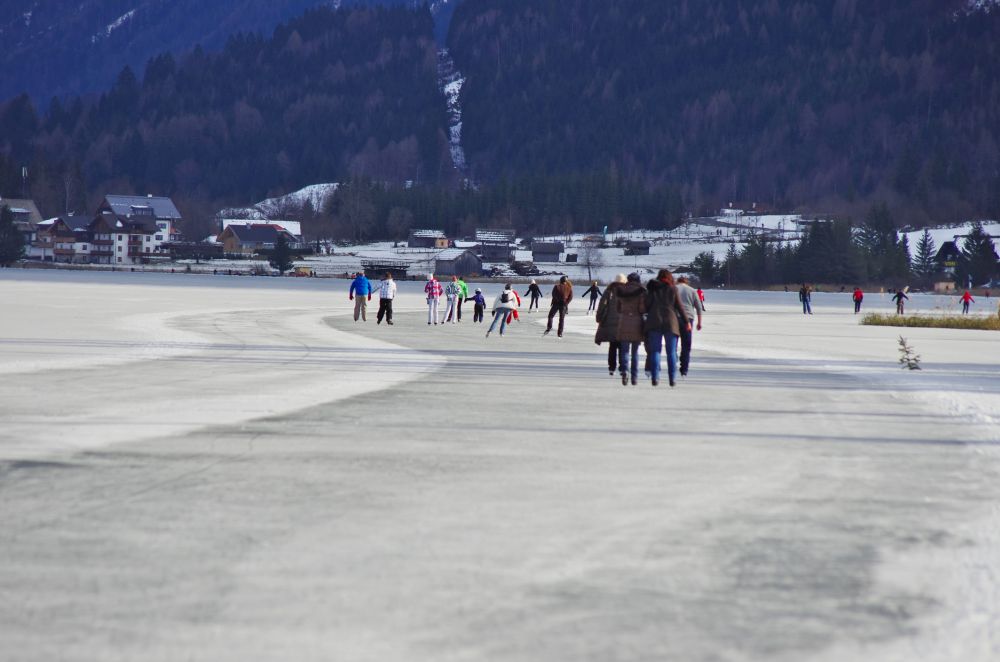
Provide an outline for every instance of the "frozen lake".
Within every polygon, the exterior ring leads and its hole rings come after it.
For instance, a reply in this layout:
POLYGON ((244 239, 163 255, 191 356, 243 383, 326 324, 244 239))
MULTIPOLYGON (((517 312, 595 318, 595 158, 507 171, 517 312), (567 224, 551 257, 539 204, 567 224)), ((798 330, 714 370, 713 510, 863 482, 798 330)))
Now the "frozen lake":
MULTIPOLYGON (((696 334, 691 374, 676 387, 625 386, 610 376, 583 301, 574 301, 565 338, 542 337, 543 314, 527 314, 502 338, 469 323, 428 328, 421 283, 402 283, 394 327, 374 325, 375 300, 367 324, 352 321, 345 280, 0 270, 0 620, 1 658, 23 660, 589 660, 997 660, 1000 652, 1000 333, 860 327, 848 294, 815 294, 813 316, 802 315, 795 293, 708 292, 704 330, 696 334), (902 333, 922 358, 923 371, 900 371, 896 343, 902 333)), ((911 295, 910 310, 953 311, 956 298, 911 295)), ((891 310, 889 296, 872 293, 864 310, 891 310)))

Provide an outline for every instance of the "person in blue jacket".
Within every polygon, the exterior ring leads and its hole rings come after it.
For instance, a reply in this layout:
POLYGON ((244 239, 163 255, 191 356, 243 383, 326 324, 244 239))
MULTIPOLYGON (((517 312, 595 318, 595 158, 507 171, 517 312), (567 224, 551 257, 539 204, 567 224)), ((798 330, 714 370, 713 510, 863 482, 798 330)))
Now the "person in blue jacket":
POLYGON ((482 323, 483 321, 486 302, 481 289, 477 288, 474 295, 471 299, 474 303, 474 312, 473 323, 482 323))
POLYGON ((357 322, 360 317, 363 321, 367 321, 366 315, 367 301, 371 301, 372 289, 370 282, 363 272, 357 272, 351 284, 349 294, 349 299, 355 301, 354 312, 354 321, 357 322))

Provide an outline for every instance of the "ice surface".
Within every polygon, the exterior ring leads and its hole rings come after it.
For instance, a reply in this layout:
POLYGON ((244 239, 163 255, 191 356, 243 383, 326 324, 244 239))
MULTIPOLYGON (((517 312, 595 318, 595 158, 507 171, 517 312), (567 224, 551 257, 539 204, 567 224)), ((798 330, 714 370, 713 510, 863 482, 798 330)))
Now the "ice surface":
MULTIPOLYGON (((704 329, 696 334, 691 374, 676 387, 627 386, 606 372, 606 347, 592 344, 594 322, 579 299, 572 304, 565 337, 541 336, 543 314, 524 312, 506 335, 489 337, 466 317, 460 325, 428 326, 420 283, 401 283, 394 327, 361 322, 352 321, 347 280, 238 278, 158 274, 0 270, 0 642, 20 660, 665 660, 996 660, 1000 654, 1000 456, 1000 353, 995 332, 859 327, 848 293, 816 293, 813 315, 803 315, 794 294, 708 291, 704 329), (920 372, 899 371, 895 339, 902 332, 923 358, 920 372)), ((914 294, 909 307, 927 311, 952 305, 949 299, 914 294)), ((888 310, 888 297, 870 293, 864 310, 888 310)), ((499 286, 484 284, 488 301, 499 286)))

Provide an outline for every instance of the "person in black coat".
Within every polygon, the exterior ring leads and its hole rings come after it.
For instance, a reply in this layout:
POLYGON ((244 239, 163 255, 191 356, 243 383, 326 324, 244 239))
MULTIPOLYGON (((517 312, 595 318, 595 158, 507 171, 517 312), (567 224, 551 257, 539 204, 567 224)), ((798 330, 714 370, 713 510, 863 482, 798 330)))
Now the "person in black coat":
POLYGON ((601 290, 598 286, 597 281, 593 281, 591 287, 586 290, 583 295, 585 297, 589 295, 590 299, 589 307, 587 311, 587 314, 594 311, 602 294, 601 290))
POLYGON ((529 306, 528 313, 532 312, 532 309, 537 309, 539 306, 539 299, 543 296, 541 291, 535 280, 532 280, 524 295, 524 298, 529 298, 529 306))

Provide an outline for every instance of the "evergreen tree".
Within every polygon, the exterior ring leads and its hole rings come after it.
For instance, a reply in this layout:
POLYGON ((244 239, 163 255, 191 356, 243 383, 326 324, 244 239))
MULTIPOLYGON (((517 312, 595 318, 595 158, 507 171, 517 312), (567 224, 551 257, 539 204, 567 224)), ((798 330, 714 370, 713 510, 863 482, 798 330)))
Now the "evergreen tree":
POLYGON ((734 282, 734 278, 738 278, 740 266, 740 253, 734 242, 730 244, 720 270, 725 279, 727 286, 732 286, 734 282))
POLYGON ((284 233, 280 233, 276 241, 274 248, 269 259, 270 266, 278 270, 281 275, 293 267, 291 250, 284 233))
POLYGON ((898 244, 899 240, 897 231, 889 209, 885 203, 878 203, 871 208, 863 223, 858 237, 858 241, 867 253, 869 275, 876 278, 893 278, 901 276, 901 257, 898 244))
POLYGON ((892 273, 894 277, 903 281, 908 281, 911 276, 911 268, 910 270, 911 258, 908 237, 903 234, 898 243, 893 250, 892 255, 893 258, 891 263, 892 273))
POLYGON ((0 265, 7 266, 23 257, 25 249, 25 243, 24 236, 16 226, 14 220, 14 215, 9 206, 3 204, 0 208, 0 265))
POLYGON ((929 232, 929 230, 925 229, 918 243, 915 257, 912 264, 912 270, 917 277, 924 281, 929 280, 937 271, 937 267, 935 259, 936 253, 935 243, 929 232))
POLYGON ((713 253, 709 251, 703 251, 696 256, 692 262, 691 269, 693 273, 700 283, 707 285, 715 284, 716 280, 718 268, 718 263, 713 253))
POLYGON ((994 243, 979 221, 976 221, 963 242, 958 268, 956 272, 956 282, 961 288, 970 285, 974 286, 989 282, 997 273, 998 268, 996 251, 994 243))

